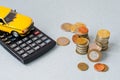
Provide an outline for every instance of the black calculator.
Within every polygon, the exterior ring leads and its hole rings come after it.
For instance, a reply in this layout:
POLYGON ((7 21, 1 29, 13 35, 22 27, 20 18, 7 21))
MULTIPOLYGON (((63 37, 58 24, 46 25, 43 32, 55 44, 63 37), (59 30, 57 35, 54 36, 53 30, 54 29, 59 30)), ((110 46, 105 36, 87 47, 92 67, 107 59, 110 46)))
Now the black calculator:
POLYGON ((29 34, 25 35, 27 36, 17 38, 13 36, 10 34, 8 34, 4 32, 0 32, 0 42, 5 49, 6 49, 14 56, 23 63, 26 64, 34 60, 47 52, 53 48, 56 44, 56 42, 48 36, 41 31, 35 27, 33 26, 29 34))

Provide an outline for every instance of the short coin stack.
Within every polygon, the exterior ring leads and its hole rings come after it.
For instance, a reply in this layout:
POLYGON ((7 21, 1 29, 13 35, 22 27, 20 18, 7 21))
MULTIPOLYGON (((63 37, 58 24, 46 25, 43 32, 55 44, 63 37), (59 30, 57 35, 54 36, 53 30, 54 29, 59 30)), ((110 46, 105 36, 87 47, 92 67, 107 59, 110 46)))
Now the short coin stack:
POLYGON ((109 42, 108 41, 110 36, 110 32, 108 30, 102 29, 98 31, 97 34, 95 41, 97 45, 101 47, 103 52, 105 50, 108 48, 108 44, 109 42))
POLYGON ((76 46, 76 52, 79 54, 83 54, 81 55, 86 54, 87 54, 89 46, 89 40, 85 38, 84 38, 81 37, 76 40, 79 42, 76 42, 77 46, 76 44, 77 48, 76 46))

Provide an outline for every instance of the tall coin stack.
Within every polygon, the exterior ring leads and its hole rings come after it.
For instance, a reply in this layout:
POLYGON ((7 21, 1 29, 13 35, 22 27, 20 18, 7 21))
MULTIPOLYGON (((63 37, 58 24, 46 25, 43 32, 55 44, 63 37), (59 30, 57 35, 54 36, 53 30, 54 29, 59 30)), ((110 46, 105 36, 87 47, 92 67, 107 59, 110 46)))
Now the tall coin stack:
POLYGON ((89 40, 85 38, 81 38, 83 37, 77 39, 76 51, 78 54, 82 54, 83 55, 88 53, 89 44, 89 40))
POLYGON ((108 49, 108 45, 110 36, 110 32, 108 30, 102 29, 97 32, 96 40, 95 38, 96 45, 100 46, 102 49, 103 52, 105 50, 108 49))

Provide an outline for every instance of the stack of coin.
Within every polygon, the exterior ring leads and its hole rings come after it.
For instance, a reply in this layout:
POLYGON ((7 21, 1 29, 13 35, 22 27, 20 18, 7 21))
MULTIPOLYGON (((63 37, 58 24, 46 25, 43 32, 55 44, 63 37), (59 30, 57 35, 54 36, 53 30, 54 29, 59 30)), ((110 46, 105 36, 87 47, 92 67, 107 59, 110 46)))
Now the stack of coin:
POLYGON ((79 37, 81 38, 77 38, 76 43, 77 44, 76 47, 76 52, 79 54, 83 54, 81 55, 86 54, 88 53, 89 44, 89 40, 85 38, 79 37))
POLYGON ((89 39, 88 33, 88 29, 84 23, 79 22, 75 24, 74 24, 77 28, 77 30, 76 30, 80 37, 83 37, 89 39))
POLYGON ((103 52, 105 50, 109 47, 108 46, 109 41, 110 33, 108 30, 102 29, 98 31, 97 34, 95 41, 97 45, 101 47, 103 52))

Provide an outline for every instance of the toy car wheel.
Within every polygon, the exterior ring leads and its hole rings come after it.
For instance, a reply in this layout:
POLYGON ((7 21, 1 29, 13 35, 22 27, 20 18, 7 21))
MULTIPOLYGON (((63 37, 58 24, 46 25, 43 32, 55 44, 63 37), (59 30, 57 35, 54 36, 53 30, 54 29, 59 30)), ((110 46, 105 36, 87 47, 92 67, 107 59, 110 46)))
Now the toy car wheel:
POLYGON ((16 31, 12 31, 12 35, 15 37, 19 37, 19 35, 16 31))

